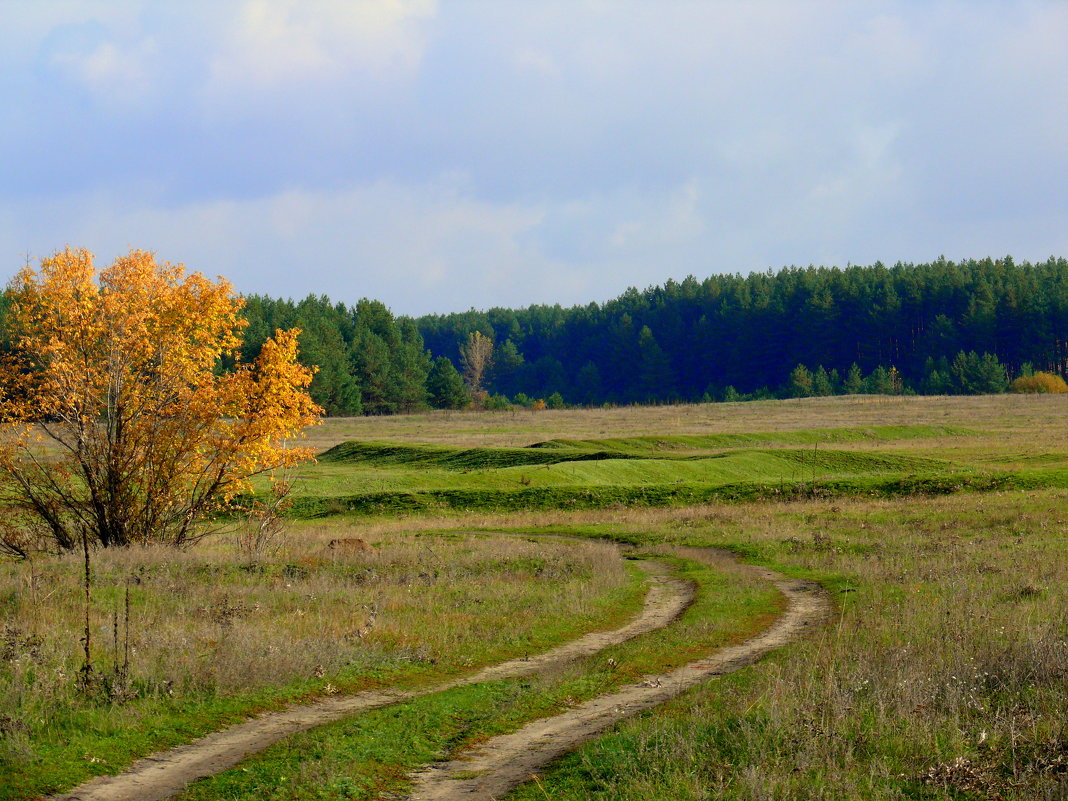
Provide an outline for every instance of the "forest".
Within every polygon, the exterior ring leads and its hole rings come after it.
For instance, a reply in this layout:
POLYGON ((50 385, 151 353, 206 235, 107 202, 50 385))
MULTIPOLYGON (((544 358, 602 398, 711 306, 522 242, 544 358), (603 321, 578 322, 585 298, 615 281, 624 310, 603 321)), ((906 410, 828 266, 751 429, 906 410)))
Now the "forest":
POLYGON ((471 400, 461 380, 463 346, 476 331, 494 343, 480 402, 491 407, 512 404, 586 405, 710 401, 859 393, 975 394, 1006 391, 1015 378, 1048 373, 1045 381, 1018 382, 1016 388, 1059 389, 1059 377, 1068 370, 1068 260, 1058 257, 1034 264, 1008 258, 869 266, 788 268, 775 272, 688 278, 639 291, 633 288, 611 301, 572 307, 537 305, 522 309, 497 308, 411 318, 394 316, 382 302, 364 299, 352 306, 314 295, 298 302, 255 295, 246 297, 247 328, 242 356, 252 359, 267 336, 278 328, 300 327, 301 360, 318 368, 312 387, 313 398, 332 415, 389 414, 428 407, 461 408, 471 400))

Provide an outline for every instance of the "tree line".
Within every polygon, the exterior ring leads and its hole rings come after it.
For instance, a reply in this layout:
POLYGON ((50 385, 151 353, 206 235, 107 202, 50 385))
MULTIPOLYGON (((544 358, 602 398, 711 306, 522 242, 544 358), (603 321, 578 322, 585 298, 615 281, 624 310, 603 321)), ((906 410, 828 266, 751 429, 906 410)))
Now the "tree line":
POLYGON ((316 369, 308 392, 328 415, 343 416, 391 414, 426 409, 428 402, 427 380, 433 365, 414 320, 396 318, 381 302, 363 299, 354 306, 332 302, 325 296, 310 296, 300 301, 253 295, 245 297, 244 315, 248 322, 241 350, 242 361, 254 359, 265 341, 277 329, 299 328, 300 362, 316 369))
POLYGON ((836 268, 812 267, 674 281, 642 291, 633 288, 607 303, 570 307, 537 305, 522 309, 497 308, 414 318, 396 317, 381 302, 365 299, 352 306, 315 295, 300 301, 246 296, 243 360, 254 359, 268 335, 279 329, 300 328, 301 362, 318 368, 309 391, 316 402, 332 415, 389 414, 427 408, 460 408, 475 401, 482 405, 587 405, 724 400, 865 392, 882 393, 968 394, 1004 391, 1015 378, 1043 372, 1058 376, 1068 371, 1068 260, 1057 258, 1034 264, 1009 258, 836 268), (484 341, 477 377, 464 358, 476 335, 484 341))
POLYGON ((813 375, 813 394, 865 391, 883 392, 964 393, 1003 391, 1014 377, 1039 371, 1059 375, 1068 370, 1068 260, 1056 257, 1035 265, 1007 258, 953 262, 943 258, 923 264, 791 268, 745 275, 715 275, 702 280, 693 277, 640 291, 632 289, 610 302, 577 307, 541 306, 424 316, 415 321, 430 352, 456 360, 459 347, 474 330, 499 343, 488 389, 498 394, 546 397, 558 392, 569 403, 587 404, 716 400, 805 394, 805 381, 793 381, 799 366, 813 375))

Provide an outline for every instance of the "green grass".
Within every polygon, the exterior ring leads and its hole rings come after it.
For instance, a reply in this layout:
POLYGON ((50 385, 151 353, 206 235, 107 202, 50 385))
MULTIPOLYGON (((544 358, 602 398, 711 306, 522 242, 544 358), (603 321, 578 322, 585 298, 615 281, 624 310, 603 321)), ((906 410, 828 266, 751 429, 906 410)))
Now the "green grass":
MULTIPOLYGON (((303 467, 294 475, 294 513, 307 518, 339 513, 376 514, 448 512, 458 510, 502 511, 557 508, 603 508, 615 505, 670 505, 797 496, 818 489, 847 495, 945 491, 946 486, 976 489, 1011 478, 984 479, 992 465, 950 461, 937 457, 945 440, 971 436, 969 428, 924 426, 851 427, 763 433, 545 441, 529 447, 489 447, 469 448, 394 442, 344 442, 325 452, 317 464, 303 467), (874 450, 873 446, 938 439, 938 444, 919 451, 874 450)), ((1061 478, 1035 477, 1036 484, 1050 485, 1061 478)))
POLYGON ((320 455, 320 461, 330 463, 357 463, 377 466, 430 467, 464 471, 594 460, 646 458, 682 458, 730 449, 767 447, 781 445, 817 445, 827 443, 882 443, 905 440, 972 436, 976 431, 958 427, 918 425, 914 426, 879 426, 867 428, 854 427, 709 435, 679 435, 543 441, 524 447, 493 447, 463 448, 440 445, 377 441, 347 441, 330 448, 320 455))
POLYGON ((617 523, 587 522, 571 531, 632 541, 726 545, 758 561, 794 574, 818 577, 834 591, 840 615, 832 626, 768 657, 759 667, 700 686, 657 710, 625 722, 542 772, 539 786, 526 785, 508 796, 509 801, 543 801, 542 788, 559 801, 637 801, 649 798, 689 800, 773 798, 791 801, 820 798, 830 801, 932 799, 960 801, 997 798, 1013 801, 1064 798, 1068 785, 1068 662, 1065 658, 1068 633, 1068 495, 1063 491, 1016 492, 870 501, 809 501, 789 504, 654 511, 617 523))
POLYGON ((1068 469, 976 473, 864 475, 839 479, 824 478, 816 481, 741 482, 716 485, 677 483, 596 486, 529 487, 521 489, 443 489, 439 490, 368 492, 345 496, 295 496, 291 512, 295 517, 318 518, 342 514, 371 515, 461 514, 474 512, 501 513, 534 510, 591 510, 624 507, 684 506, 697 504, 795 500, 809 498, 883 498, 940 495, 961 492, 986 492, 1068 487, 1068 469))
POLYGON ((790 450, 768 451, 743 450, 706 458, 681 460, 637 459, 556 463, 536 467, 509 467, 460 473, 422 468, 385 470, 348 465, 342 467, 327 463, 302 473, 295 490, 297 497, 332 497, 357 488, 363 493, 468 490, 506 491, 527 488, 565 488, 624 487, 685 484, 690 485, 722 485, 743 482, 786 482, 811 481, 838 477, 889 474, 909 475, 928 474, 948 475, 962 471, 946 462, 911 456, 844 451, 811 452, 790 450))
POLYGON ((549 449, 595 449, 619 453, 634 454, 703 452, 731 448, 741 448, 777 445, 812 445, 826 443, 866 443, 968 436, 976 434, 974 430, 957 426, 912 425, 885 426, 846 427, 721 434, 646 436, 600 439, 557 439, 536 443, 530 448, 549 449))
POLYGON ((95 555, 92 632, 96 668, 106 678, 111 670, 111 615, 127 578, 133 576, 131 685, 124 697, 77 691, 79 596, 77 559, 42 560, 36 564, 0 563, 0 597, 5 623, 0 633, 0 800, 13 801, 65 789, 100 773, 116 772, 139 756, 176 745, 243 719, 250 714, 322 695, 327 682, 343 693, 384 686, 415 688, 492 663, 547 649, 597 628, 615 628, 641 608, 644 580, 639 571, 609 550, 592 552, 571 542, 532 543, 519 538, 460 533, 432 538, 392 534, 381 539, 377 552, 356 557, 326 556, 321 543, 305 539, 292 559, 249 565, 222 548, 178 554, 171 550, 119 550, 95 555), (378 622, 358 638, 351 633, 366 623, 368 604, 378 607, 378 622), (31 583, 48 603, 46 615, 30 599, 31 583))
POLYGON ((197 783, 180 797, 184 801, 205 801, 218 798, 237 799, 305 800, 335 798, 369 798, 404 788, 406 773, 422 765, 446 757, 479 740, 516 729, 532 719, 557 714, 573 704, 613 690, 646 674, 664 671, 708 652, 713 647, 742 639, 761 627, 778 608, 781 596, 766 583, 685 559, 671 558, 680 574, 698 585, 697 599, 676 624, 611 648, 551 675, 482 684, 443 692, 296 735, 220 775, 197 783))
POLYGON ((338 514, 453 514, 466 511, 500 512, 555 509, 598 509, 619 506, 647 507, 812 497, 884 497, 1068 486, 1068 472, 1054 455, 1017 458, 1004 451, 955 444, 955 460, 944 459, 948 442, 973 443, 977 432, 962 427, 918 425, 833 428, 754 433, 560 440, 543 441, 527 448, 495 447, 465 448, 407 443, 347 442, 326 451, 318 464, 304 468, 296 475, 293 513, 304 518, 338 514), (907 451, 882 449, 894 443, 914 443, 907 451))

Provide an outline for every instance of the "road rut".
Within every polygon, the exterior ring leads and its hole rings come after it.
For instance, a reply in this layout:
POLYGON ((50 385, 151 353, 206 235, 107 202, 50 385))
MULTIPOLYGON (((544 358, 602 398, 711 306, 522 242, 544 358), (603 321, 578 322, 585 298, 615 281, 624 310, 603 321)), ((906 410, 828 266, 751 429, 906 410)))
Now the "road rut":
MULTIPOLYGON (((787 611, 760 634, 737 645, 716 649, 702 659, 664 674, 647 676, 637 683, 593 699, 557 716, 534 721, 513 733, 493 738, 447 762, 437 764, 416 774, 410 801, 489 801, 500 798, 513 788, 530 779, 546 764, 606 730, 618 721, 665 702, 697 684, 752 664, 765 654, 799 638, 829 618, 832 607, 829 595, 815 582, 790 579, 766 568, 739 565, 744 569, 775 584, 787 599, 787 611)), ((702 551, 708 557, 712 549, 684 549, 683 555, 698 557, 702 551)))
POLYGON ((593 632, 544 653, 493 665, 466 676, 411 691, 372 690, 345 696, 334 696, 281 711, 263 714, 180 747, 141 759, 123 773, 95 778, 64 794, 51 797, 52 801, 159 801, 173 796, 197 779, 217 774, 290 735, 369 710, 403 702, 416 697, 485 681, 525 676, 593 654, 607 647, 669 624, 692 602, 694 590, 690 583, 671 577, 665 564, 651 560, 637 563, 649 576, 651 583, 642 612, 627 625, 612 631, 593 632))

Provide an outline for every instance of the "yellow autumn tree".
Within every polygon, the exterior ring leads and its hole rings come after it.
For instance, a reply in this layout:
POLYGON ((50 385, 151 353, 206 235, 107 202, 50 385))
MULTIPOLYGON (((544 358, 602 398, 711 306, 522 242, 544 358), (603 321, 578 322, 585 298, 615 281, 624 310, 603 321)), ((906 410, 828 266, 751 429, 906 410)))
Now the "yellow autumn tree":
POLYGON ((186 544, 204 533, 203 522, 248 487, 248 477, 311 457, 310 450, 286 444, 321 413, 306 392, 313 374, 297 362, 297 330, 278 331, 251 365, 238 362, 237 351, 243 326, 242 302, 225 279, 210 280, 136 249, 98 272, 88 251, 68 248, 41 262, 39 271, 26 266, 7 288, 7 350, 0 371, 0 503, 5 509, 0 525, 0 551, 23 556, 42 548, 72 549, 85 541, 106 546, 151 542, 186 544))

